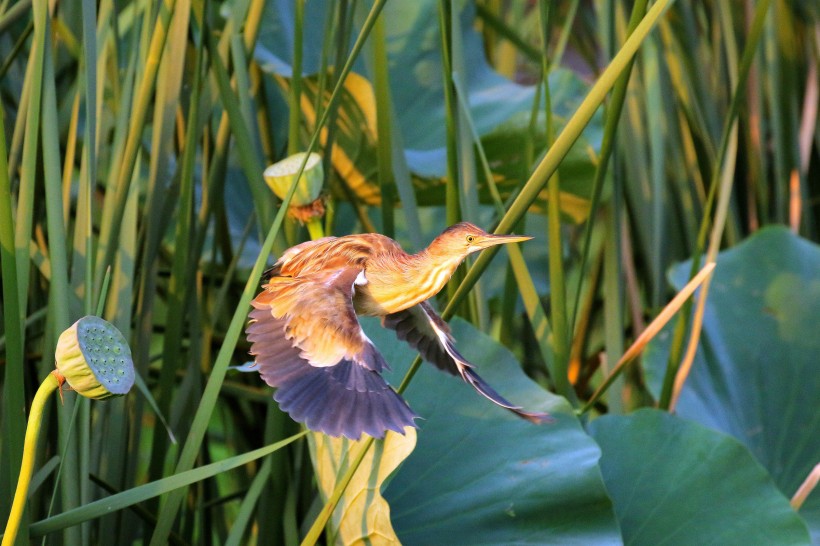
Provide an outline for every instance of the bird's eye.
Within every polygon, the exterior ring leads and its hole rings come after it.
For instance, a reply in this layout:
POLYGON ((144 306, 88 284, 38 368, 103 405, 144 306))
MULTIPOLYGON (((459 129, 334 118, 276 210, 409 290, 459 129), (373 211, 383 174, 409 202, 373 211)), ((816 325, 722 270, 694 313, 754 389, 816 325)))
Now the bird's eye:
POLYGON ((472 235, 467 235, 466 237, 466 241, 469 243, 473 243, 475 239, 476 238, 472 235))

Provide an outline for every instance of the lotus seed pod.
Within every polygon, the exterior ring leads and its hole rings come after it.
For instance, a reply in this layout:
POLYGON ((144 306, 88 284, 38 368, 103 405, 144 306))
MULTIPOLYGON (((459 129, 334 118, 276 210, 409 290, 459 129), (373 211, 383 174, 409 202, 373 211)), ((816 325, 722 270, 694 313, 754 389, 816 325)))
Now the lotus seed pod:
MULTIPOLYGON (((311 153, 300 178, 291 202, 291 206, 306 206, 317 200, 323 187, 324 177, 321 156, 316 153, 311 153)), ((279 199, 284 199, 305 157, 305 153, 301 152, 293 155, 269 166, 263 173, 266 182, 279 199)))
POLYGON ((130 349, 124 337, 118 329, 110 323, 96 316, 84 316, 62 333, 58 341, 55 357, 57 370, 75 391, 84 396, 94 399, 102 399, 127 394, 136 379, 130 349))

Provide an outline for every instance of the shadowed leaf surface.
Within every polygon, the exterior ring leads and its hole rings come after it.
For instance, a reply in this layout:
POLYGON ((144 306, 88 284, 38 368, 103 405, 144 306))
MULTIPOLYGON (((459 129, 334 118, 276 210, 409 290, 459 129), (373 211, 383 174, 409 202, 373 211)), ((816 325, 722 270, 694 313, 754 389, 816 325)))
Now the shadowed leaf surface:
MULTIPOLYGON (((512 354, 459 318, 450 323, 460 351, 477 366, 479 373, 505 397, 531 411, 548 411, 556 421, 535 426, 486 401, 460 380, 424 364, 405 393, 410 404, 421 417, 417 446, 383 492, 391 507, 393 525, 403 544, 620 544, 620 533, 598 469, 599 449, 584 432, 566 401, 541 389, 524 375, 512 354)), ((396 386, 415 354, 373 321, 366 321, 365 329, 394 369, 389 381, 396 386)))
POLYGON ((626 545, 690 545, 809 544, 809 536, 804 522, 795 513, 766 472, 740 443, 727 436, 661 411, 644 409, 627 416, 604 416, 591 423, 590 432, 602 449, 601 467, 607 488, 613 500, 626 545))
MULTIPOLYGON (((729 434, 741 441, 770 473, 784 495, 791 497, 820 458, 820 337, 817 330, 820 313, 820 249, 780 226, 762 230, 742 244, 720 254, 705 311, 703 334, 691 374, 681 394, 677 409, 680 415, 729 434)), ((650 386, 657 397, 666 363, 672 331, 666 330, 650 347, 645 359, 650 386)), ((810 525, 815 543, 820 543, 820 492, 814 491, 800 511, 810 525)), ((670 274, 673 285, 680 288, 685 282, 691 264, 683 263, 673 268, 670 274)))

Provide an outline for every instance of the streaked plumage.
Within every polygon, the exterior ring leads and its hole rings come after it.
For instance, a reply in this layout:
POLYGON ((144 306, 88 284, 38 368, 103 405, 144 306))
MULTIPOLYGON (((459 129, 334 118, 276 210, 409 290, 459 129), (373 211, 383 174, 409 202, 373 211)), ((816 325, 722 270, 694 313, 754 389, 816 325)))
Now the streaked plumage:
POLYGON ((311 429, 356 440, 362 433, 381 438, 388 429, 403 433, 404 427, 415 426, 416 415, 379 374, 389 365, 361 329, 356 314, 381 317, 383 326, 396 330, 397 336, 419 351, 423 358, 445 371, 460 376, 486 398, 536 424, 548 418, 547 414, 527 412, 507 401, 478 376, 473 367, 456 349, 448 326, 426 301, 438 293, 464 258, 471 253, 496 244, 523 241, 529 237, 490 235, 470 223, 460 223, 445 230, 428 248, 410 256, 395 241, 383 235, 367 234, 325 238, 296 245, 285 252, 269 271, 269 279, 253 302, 247 334, 261 377, 277 390, 274 395, 282 410, 311 429))

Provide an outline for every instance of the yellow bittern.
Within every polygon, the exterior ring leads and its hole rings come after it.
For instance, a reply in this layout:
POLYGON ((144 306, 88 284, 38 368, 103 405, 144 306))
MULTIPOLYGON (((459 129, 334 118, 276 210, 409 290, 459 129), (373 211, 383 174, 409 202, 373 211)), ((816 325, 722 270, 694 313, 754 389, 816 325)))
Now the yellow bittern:
POLYGON ((389 366, 360 326, 356 314, 381 317, 382 325, 395 330, 399 338, 409 343, 428 361, 447 372, 458 375, 489 400, 536 424, 550 417, 544 413, 528 412, 504 399, 477 374, 473 366, 456 349, 449 328, 426 300, 438 294, 467 255, 498 244, 526 241, 532 237, 489 234, 471 223, 460 223, 446 229, 426 249, 410 256, 391 238, 376 233, 324 238, 290 247, 268 271, 270 278, 252 304, 247 334, 260 375, 266 383, 277 388, 274 397, 281 409, 310 429, 357 440, 363 432, 379 439, 388 429, 403 433, 405 426, 415 426, 416 415, 401 396, 379 375, 389 366))

